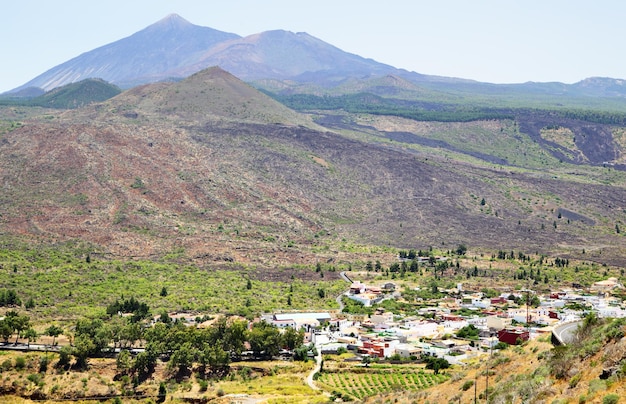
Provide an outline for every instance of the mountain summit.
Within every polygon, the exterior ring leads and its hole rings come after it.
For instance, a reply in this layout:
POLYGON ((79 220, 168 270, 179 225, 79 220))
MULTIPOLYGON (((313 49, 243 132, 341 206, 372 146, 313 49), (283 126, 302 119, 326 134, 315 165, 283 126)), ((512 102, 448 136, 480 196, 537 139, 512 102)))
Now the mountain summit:
POLYGON ((49 70, 10 92, 14 93, 30 87, 36 87, 48 91, 56 87, 90 78, 99 78, 124 88, 129 88, 139 84, 183 78, 212 66, 219 66, 243 80, 270 79, 296 79, 301 76, 321 77, 335 81, 353 77, 390 74, 399 70, 390 66, 343 51, 305 33, 297 33, 281 30, 268 31, 243 38, 238 35, 195 25, 176 14, 172 14, 128 37, 82 54, 49 70))
POLYGON ((14 91, 29 87, 38 87, 47 91, 59 86, 89 78, 99 78, 123 87, 131 87, 138 84, 163 80, 168 78, 164 73, 184 66, 188 63, 197 61, 197 56, 218 43, 240 37, 236 34, 228 33, 209 28, 194 25, 176 14, 171 14, 163 19, 128 37, 82 54, 45 72, 14 91))
MULTIPOLYGON (((45 72, 27 83, 9 92, 11 96, 25 96, 91 78, 102 79, 123 89, 146 83, 181 80, 209 67, 218 66, 240 79, 271 92, 294 93, 303 83, 321 90, 341 86, 349 92, 363 87, 365 82, 386 77, 396 77, 421 87, 420 92, 426 89, 440 91, 436 98, 446 97, 451 91, 459 93, 463 97, 480 93, 487 96, 540 97, 547 95, 562 97, 598 97, 625 98, 626 90, 622 80, 593 78, 571 85, 560 83, 530 83, 507 85, 498 85, 454 78, 426 75, 400 69, 344 51, 304 32, 293 32, 282 30, 271 30, 243 37, 235 34, 195 25, 176 14, 170 15, 130 36, 82 54, 45 72)), ((392 85, 386 92, 393 94, 406 91, 406 85, 392 85)), ((409 99, 416 94, 408 94, 409 99)))

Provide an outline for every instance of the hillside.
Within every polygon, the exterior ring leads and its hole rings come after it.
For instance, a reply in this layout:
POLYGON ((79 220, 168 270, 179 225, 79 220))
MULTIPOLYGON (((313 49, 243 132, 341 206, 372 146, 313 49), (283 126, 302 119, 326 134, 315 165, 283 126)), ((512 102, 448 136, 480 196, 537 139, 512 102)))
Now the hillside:
POLYGON ((165 119, 172 121, 178 119, 186 125, 198 125, 217 120, 245 121, 251 123, 295 125, 307 126, 320 129, 310 118, 295 112, 259 92, 219 67, 212 67, 195 74, 182 81, 175 83, 161 83, 136 87, 127 91, 105 105, 102 109, 139 120, 146 119, 148 123, 165 119))
POLYGON ((623 320, 600 320, 596 323, 582 329, 576 342, 570 346, 554 347, 546 336, 519 346, 511 347, 473 360, 466 366, 448 371, 451 377, 449 381, 429 391, 408 393, 400 392, 368 398, 364 403, 375 403, 390 399, 397 403, 454 402, 473 402, 475 397, 481 402, 485 402, 487 388, 490 403, 535 403, 539 402, 562 403, 620 403, 626 393, 626 387, 623 382, 626 360, 626 341, 623 337, 625 329, 623 320))
POLYGON ((240 262, 307 262, 319 241, 333 245, 343 239, 353 242, 406 248, 464 244, 493 251, 500 248, 560 254, 617 264, 623 262, 623 235, 614 231, 624 218, 621 206, 626 197, 624 174, 603 167, 579 169, 548 156, 520 134, 517 123, 505 120, 434 124, 411 121, 395 122, 396 130, 366 114, 322 121, 334 130, 324 132, 307 117, 287 109, 220 69, 209 69, 180 82, 139 87, 123 93, 104 103, 58 114, 50 119, 27 121, 3 135, 0 147, 0 174, 4 189, 2 196, 2 232, 38 240, 59 241, 78 238, 98 245, 105 252, 122 256, 153 256, 182 246, 190 257, 224 257, 240 262), (484 149, 468 157, 435 141, 421 146, 396 137, 412 131, 467 136, 458 140, 484 149), (522 161, 520 153, 531 153, 525 163, 514 167, 479 159, 487 151, 480 145, 492 144, 501 135, 511 154, 522 161))
POLYGON ((70 109, 77 108, 96 102, 104 101, 121 93, 119 88, 104 81, 96 79, 85 79, 85 80, 56 88, 40 96, 36 97, 30 101, 33 105, 50 108, 70 109))
POLYGON ((104 101, 121 93, 121 91, 118 87, 99 79, 86 79, 81 81, 58 87, 42 94, 34 92, 29 96, 26 96, 27 90, 22 91, 22 96, 17 97, 13 96, 4 96, 0 97, 0 105, 15 106, 34 106, 46 108, 63 109, 75 109, 92 103, 104 101))

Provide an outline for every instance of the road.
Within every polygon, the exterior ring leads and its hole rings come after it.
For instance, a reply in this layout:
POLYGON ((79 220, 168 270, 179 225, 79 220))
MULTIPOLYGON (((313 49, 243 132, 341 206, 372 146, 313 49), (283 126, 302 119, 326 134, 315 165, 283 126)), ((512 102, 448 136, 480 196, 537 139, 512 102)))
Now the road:
POLYGON ((16 344, 8 342, 10 343, 0 343, 0 349, 3 350, 28 351, 54 352, 58 352, 62 348, 58 345, 55 345, 31 344, 30 345, 21 343, 16 344))
POLYGON ((321 367, 322 356, 321 355, 321 349, 318 349, 317 354, 315 358, 316 362, 316 366, 314 368, 309 374, 307 377, 307 384, 314 390, 320 390, 318 386, 315 385, 314 380, 314 375, 318 372, 320 371, 321 367))
MULTIPOLYGON (((346 294, 345 293, 341 293, 336 299, 337 302, 339 306, 339 312, 342 312, 345 306, 344 305, 342 301, 342 297, 346 294)), ((341 279, 350 284, 352 284, 352 280, 346 275, 344 271, 343 271, 339 274, 341 278, 341 279)))
MULTIPOLYGON (((316 345, 317 353, 316 358, 316 365, 312 371, 308 374, 306 381, 309 386, 314 390, 321 391, 321 389, 315 384, 314 379, 314 375, 320 371, 322 363, 321 345, 316 345)), ((339 312, 343 312, 344 305, 342 299, 345 293, 341 293, 336 299, 339 306, 339 312)), ((350 284, 352 284, 352 280, 342 271, 340 274, 341 279, 350 284)), ((330 393, 323 391, 323 394, 328 397, 330 397, 330 393)))
POLYGON ((564 344, 571 343, 574 339, 575 333, 578 328, 582 323, 582 321, 576 321, 569 323, 558 325, 553 331, 554 335, 564 344))

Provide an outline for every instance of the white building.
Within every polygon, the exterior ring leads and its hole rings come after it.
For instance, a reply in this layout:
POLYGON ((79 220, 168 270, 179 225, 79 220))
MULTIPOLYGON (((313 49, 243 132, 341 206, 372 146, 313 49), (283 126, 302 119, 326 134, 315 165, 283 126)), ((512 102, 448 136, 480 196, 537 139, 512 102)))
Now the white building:
POLYGON ((423 337, 432 338, 439 334, 438 328, 438 324, 434 322, 427 321, 421 320, 415 320, 413 321, 409 321, 405 323, 405 327, 409 329, 412 336, 417 337, 423 337))
POLYGON ((395 346, 395 353, 399 355, 400 357, 404 358, 408 358, 412 356, 419 356, 421 352, 421 349, 417 346, 412 344, 400 343, 395 346))
POLYGON ((280 313, 274 314, 271 323, 281 328, 291 327, 297 330, 302 329, 308 332, 318 327, 323 323, 328 323, 331 319, 330 313, 324 312, 303 312, 301 313, 280 313))
POLYGON ((486 319, 486 324, 488 328, 492 329, 499 330, 510 327, 512 325, 512 321, 513 319, 508 317, 492 316, 488 316, 486 319))
POLYGON ((392 312, 388 312, 382 311, 381 312, 377 311, 377 313, 371 315, 370 317, 370 321, 374 324, 389 324, 393 323, 393 314, 392 312))

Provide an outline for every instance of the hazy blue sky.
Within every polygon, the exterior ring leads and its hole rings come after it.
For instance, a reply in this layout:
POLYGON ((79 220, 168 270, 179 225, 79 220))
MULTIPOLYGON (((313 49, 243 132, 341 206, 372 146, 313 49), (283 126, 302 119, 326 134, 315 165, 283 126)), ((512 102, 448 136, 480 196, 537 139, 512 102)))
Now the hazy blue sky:
POLYGON ((272 29, 283 29, 295 32, 304 31, 345 51, 401 68, 421 73, 465 78, 495 83, 508 83, 557 81, 571 83, 593 76, 626 78, 625 52, 620 44, 626 39, 626 1, 534 0, 431 0, 332 0, 116 0, 95 1, 83 0, 7 0, 2 3, 0 21, 0 92, 15 88, 47 70, 82 53, 128 36, 172 13, 177 13, 192 23, 244 36, 272 29))

